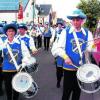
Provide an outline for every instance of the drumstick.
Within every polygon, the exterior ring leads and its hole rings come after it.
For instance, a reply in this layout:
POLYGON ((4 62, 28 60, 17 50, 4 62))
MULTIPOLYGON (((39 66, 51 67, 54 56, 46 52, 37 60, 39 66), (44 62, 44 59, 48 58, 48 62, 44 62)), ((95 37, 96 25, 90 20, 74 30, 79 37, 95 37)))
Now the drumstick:
POLYGON ((78 69, 80 67, 78 67, 74 64, 70 64, 73 66, 78 69))
MULTIPOLYGON (((93 40, 82 42, 84 43, 79 44, 80 46, 85 43, 87 43, 93 41, 100 39, 100 37, 96 38, 93 39, 93 40)), ((77 49, 77 47, 73 49, 74 53, 77 49)))

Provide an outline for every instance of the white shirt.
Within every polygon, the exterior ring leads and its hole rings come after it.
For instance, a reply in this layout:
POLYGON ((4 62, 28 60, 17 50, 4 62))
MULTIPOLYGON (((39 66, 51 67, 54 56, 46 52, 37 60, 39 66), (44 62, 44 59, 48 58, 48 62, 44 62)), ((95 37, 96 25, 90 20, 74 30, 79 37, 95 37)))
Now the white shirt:
POLYGON ((37 27, 36 34, 36 36, 42 35, 44 31, 44 27, 37 27))
MULTIPOLYGON (((66 33, 67 35, 66 30, 65 28, 63 31, 62 29, 61 35, 60 33, 59 40, 58 41, 54 47, 54 48, 51 49, 52 55, 56 57, 56 56, 60 56, 63 57, 63 55, 67 54, 65 53, 66 39, 66 33)), ((94 44, 93 39, 92 33, 89 31, 88 32, 88 38, 87 43, 88 41, 87 46, 87 50, 91 52, 93 44, 94 44)), ((85 36, 86 34, 83 28, 81 28, 81 32, 82 31, 85 36)), ((72 33, 73 32, 73 28, 70 28, 69 33, 72 33)))
POLYGON ((15 38, 19 39, 18 38, 20 39, 25 37, 29 38, 29 46, 32 51, 36 51, 35 43, 34 42, 33 38, 26 34, 22 36, 20 35, 19 35, 15 38))

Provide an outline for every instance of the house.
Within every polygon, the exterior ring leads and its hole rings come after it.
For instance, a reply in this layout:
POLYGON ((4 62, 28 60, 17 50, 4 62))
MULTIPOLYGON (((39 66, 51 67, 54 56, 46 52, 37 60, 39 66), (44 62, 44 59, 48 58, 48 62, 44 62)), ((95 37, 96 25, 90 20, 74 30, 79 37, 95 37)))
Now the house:
MULTIPOLYGON (((19 4, 19 0, 0 0, 0 22, 3 21, 11 22, 14 21, 19 21, 18 18, 19 4)), ((34 20, 33 19, 33 13, 32 15, 33 9, 32 0, 20 0, 22 1, 23 13, 23 20, 22 21, 26 23, 26 22, 34 20)))
POLYGON ((38 5, 36 4, 35 6, 38 11, 37 18, 38 23, 39 23, 49 22, 50 24, 51 20, 52 15, 51 17, 52 9, 52 5, 50 4, 42 4, 38 5))

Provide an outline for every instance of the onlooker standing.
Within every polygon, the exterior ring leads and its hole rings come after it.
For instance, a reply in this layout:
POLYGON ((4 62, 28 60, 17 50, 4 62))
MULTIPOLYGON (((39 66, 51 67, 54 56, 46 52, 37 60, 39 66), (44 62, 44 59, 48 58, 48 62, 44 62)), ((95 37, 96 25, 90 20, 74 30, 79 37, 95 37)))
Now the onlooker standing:
POLYGON ((41 48, 42 46, 42 37, 44 30, 43 25, 42 27, 42 23, 39 23, 37 27, 37 33, 36 34, 37 36, 38 48, 41 48))

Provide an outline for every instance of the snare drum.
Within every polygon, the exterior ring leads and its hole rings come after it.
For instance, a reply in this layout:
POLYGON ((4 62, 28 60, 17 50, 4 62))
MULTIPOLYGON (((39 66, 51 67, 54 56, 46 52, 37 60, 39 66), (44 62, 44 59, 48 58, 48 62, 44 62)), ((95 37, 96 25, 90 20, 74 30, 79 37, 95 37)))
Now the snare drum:
POLYGON ((79 86, 81 89, 83 91, 87 93, 93 93, 97 92, 100 88, 100 79, 99 81, 100 77, 100 69, 97 65, 91 64, 85 64, 83 65, 78 69, 77 74, 77 78, 79 86))
POLYGON ((20 93, 22 93, 25 98, 31 98, 35 96, 38 90, 38 86, 37 85, 35 81, 34 83, 34 81, 30 75, 28 73, 24 72, 20 72, 18 73, 13 77, 12 82, 12 86, 14 90, 20 93))
POLYGON ((37 71, 38 69, 38 64, 35 58, 33 57, 28 57, 30 58, 27 57, 25 58, 23 58, 22 61, 22 66, 24 66, 22 70, 27 72, 31 74, 32 73, 37 71))

